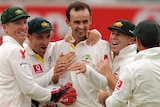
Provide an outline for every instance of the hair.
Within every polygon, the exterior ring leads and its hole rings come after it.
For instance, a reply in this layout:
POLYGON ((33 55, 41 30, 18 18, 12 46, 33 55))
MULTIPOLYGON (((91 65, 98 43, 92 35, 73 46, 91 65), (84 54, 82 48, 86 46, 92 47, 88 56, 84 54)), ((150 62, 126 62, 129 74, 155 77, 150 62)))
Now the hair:
MULTIPOLYGON (((160 47, 160 32, 158 33, 159 35, 157 39, 157 41, 152 42, 154 41, 148 41, 140 40, 143 46, 146 48, 159 47, 160 47)), ((159 24, 158 27, 160 28, 159 24)))
POLYGON ((143 46, 146 48, 159 47, 159 40, 155 41, 157 42, 149 41, 140 40, 143 46))
POLYGON ((88 9, 88 10, 91 16, 91 10, 89 5, 83 2, 78 2, 80 1, 72 3, 71 3, 66 10, 66 16, 69 21, 70 21, 70 11, 73 9, 76 11, 87 9, 88 9))

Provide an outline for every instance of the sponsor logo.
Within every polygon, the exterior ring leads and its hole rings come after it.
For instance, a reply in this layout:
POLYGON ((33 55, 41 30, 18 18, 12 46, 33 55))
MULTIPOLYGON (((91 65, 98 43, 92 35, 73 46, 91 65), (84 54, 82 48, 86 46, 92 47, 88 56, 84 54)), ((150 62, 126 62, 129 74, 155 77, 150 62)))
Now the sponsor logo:
POLYGON ((43 72, 42 68, 40 64, 35 64, 37 65, 33 65, 34 70, 35 74, 42 73, 43 72))
POLYGON ((118 80, 116 87, 117 90, 120 90, 121 87, 123 82, 120 80, 118 80))
POLYGON ((25 61, 24 61, 20 63, 20 64, 21 67, 25 67, 29 64, 25 61))

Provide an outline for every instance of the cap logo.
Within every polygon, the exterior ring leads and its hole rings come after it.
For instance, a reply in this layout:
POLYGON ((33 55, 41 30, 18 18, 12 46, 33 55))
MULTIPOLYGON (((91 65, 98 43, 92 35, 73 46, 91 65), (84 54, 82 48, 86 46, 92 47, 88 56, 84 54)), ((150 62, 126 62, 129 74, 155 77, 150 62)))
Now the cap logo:
POLYGON ((24 13, 22 10, 19 9, 15 11, 15 14, 18 15, 24 13))
POLYGON ((130 33, 134 34, 132 30, 129 30, 130 33))
POLYGON ((121 27, 123 26, 122 22, 116 22, 115 21, 114 26, 121 27))
POLYGON ((49 27, 50 26, 49 23, 45 22, 42 22, 41 25, 44 29, 44 27, 49 27))

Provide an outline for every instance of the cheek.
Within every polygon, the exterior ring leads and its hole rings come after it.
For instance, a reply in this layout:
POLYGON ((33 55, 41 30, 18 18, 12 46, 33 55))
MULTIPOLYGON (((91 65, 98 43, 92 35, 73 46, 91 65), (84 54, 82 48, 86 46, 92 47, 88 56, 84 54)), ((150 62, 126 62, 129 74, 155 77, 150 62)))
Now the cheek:
POLYGON ((37 39, 32 39, 31 42, 33 47, 37 47, 39 45, 39 41, 35 40, 37 39))
POLYGON ((28 25, 26 25, 26 28, 28 32, 28 25))

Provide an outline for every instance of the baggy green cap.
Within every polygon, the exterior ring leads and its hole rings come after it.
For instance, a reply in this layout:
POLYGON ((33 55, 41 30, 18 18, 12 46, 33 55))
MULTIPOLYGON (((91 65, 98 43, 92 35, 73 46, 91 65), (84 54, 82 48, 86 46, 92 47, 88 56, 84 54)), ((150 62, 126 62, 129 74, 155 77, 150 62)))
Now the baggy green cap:
POLYGON ((25 17, 27 18, 30 17, 27 13, 26 11, 19 7, 10 7, 6 9, 2 12, 1 19, 1 23, 4 24, 8 22, 16 20, 20 18, 25 17))
POLYGON ((134 37, 133 32, 133 31, 135 27, 135 25, 128 20, 117 20, 117 21, 113 23, 113 25, 108 27, 109 31, 110 30, 114 29, 119 31, 132 37, 134 37))
POLYGON ((28 31, 29 34, 36 33, 40 33, 44 32, 48 30, 53 30, 51 23, 45 19, 38 17, 37 17, 33 19, 28 22, 28 28, 29 26, 28 31))
POLYGON ((159 23, 158 25, 155 21, 149 20, 145 20, 140 22, 139 23, 136 27, 134 31, 134 35, 141 40, 153 42, 157 42, 159 40, 160 34, 160 28, 159 23))

